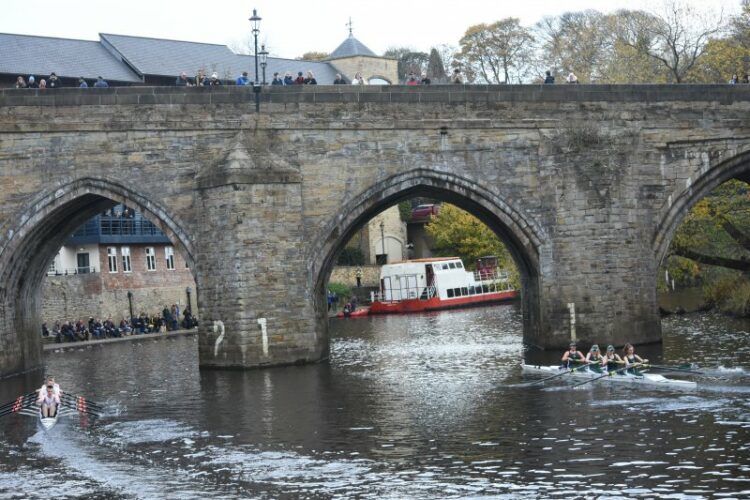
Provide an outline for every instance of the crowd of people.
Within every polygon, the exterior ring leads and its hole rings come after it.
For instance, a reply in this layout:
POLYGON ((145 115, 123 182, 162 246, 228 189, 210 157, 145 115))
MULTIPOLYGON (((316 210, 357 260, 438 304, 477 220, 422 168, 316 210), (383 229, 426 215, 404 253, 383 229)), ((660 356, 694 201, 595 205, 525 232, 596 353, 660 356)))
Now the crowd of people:
POLYGON ((42 324, 42 337, 53 337, 56 343, 84 341, 95 339, 115 338, 132 335, 151 333, 157 333, 181 329, 190 329, 198 326, 198 320, 192 313, 189 306, 182 313, 183 317, 180 321, 180 308, 176 303, 170 307, 165 306, 161 312, 149 315, 144 312, 128 321, 125 317, 118 322, 113 321, 111 317, 104 320, 91 316, 87 321, 82 320, 72 321, 56 321, 50 330, 46 322, 42 324))
MULTIPOLYGON (((15 88, 20 89, 50 89, 59 88, 62 86, 61 81, 54 71, 46 78, 42 78, 37 81, 36 77, 30 74, 26 80, 23 76, 18 76, 15 84, 15 88)), ((102 76, 98 76, 91 86, 95 88, 108 88, 109 86, 107 82, 102 76)), ((90 86, 88 81, 84 76, 79 77, 77 86, 81 88, 87 88, 90 86)))

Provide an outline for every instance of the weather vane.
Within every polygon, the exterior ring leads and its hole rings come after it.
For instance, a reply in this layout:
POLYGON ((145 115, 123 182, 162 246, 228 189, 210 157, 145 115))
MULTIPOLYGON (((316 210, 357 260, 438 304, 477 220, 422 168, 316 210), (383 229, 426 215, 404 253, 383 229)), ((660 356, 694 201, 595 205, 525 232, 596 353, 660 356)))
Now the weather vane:
POLYGON ((353 26, 351 17, 350 16, 349 21, 346 25, 348 26, 349 30, 350 37, 353 33, 352 32, 352 26, 353 26))

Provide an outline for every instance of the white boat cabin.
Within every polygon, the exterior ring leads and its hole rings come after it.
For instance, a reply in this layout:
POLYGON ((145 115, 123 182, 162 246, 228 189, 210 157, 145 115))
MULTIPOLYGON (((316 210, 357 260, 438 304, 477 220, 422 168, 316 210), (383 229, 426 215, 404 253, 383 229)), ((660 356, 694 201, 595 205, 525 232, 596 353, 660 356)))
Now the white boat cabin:
POLYGON ((496 269, 489 270, 485 268, 476 272, 467 271, 459 257, 444 258, 420 259, 385 265, 381 268, 380 279, 380 294, 372 299, 389 302, 413 299, 428 300, 436 296, 443 300, 496 292, 509 289, 508 274, 496 269))

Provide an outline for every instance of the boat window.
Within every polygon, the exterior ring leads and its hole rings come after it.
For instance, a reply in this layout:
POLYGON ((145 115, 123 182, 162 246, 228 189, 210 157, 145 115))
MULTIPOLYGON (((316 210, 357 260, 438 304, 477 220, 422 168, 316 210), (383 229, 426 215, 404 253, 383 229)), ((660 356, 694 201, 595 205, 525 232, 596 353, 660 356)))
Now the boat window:
POLYGON ((454 269, 456 268, 456 264, 452 262, 450 262, 449 265, 450 269, 454 269))
POLYGON ((448 265, 446 264, 442 264, 442 269, 448 269, 448 265))
POLYGON ((475 295, 475 288, 474 286, 470 286, 469 289, 469 295, 475 295))
POLYGON ((468 296, 468 288, 466 287, 464 287, 460 290, 462 290, 462 295, 466 296, 467 294, 468 296))
POLYGON ((459 269, 463 268, 463 266, 461 262, 457 262, 456 264, 456 268, 460 268, 459 269))
POLYGON ((460 297, 461 295, 461 288, 455 288, 454 290, 454 294, 456 297, 460 297))
POLYGON ((482 287, 483 293, 487 293, 489 292, 489 288, 488 285, 482 285, 482 287))
POLYGON ((448 288, 447 293, 448 298, 453 298, 454 296, 453 289, 449 289, 448 288))

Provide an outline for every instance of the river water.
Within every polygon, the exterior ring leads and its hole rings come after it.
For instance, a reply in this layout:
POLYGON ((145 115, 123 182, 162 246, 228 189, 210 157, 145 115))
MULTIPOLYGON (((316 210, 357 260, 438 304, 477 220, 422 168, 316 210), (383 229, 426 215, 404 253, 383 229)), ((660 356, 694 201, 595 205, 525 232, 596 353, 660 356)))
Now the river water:
MULTIPOLYGON (((520 313, 515 304, 423 315, 332 320, 331 361, 322 364, 252 371, 198 371, 196 337, 127 342, 47 354, 47 368, 69 393, 80 393, 105 404, 106 416, 96 422, 65 417, 48 433, 39 430, 31 417, 7 416, 0 419, 0 498, 418 498, 626 498, 750 498, 750 324, 704 313, 664 319, 665 343, 638 351, 665 364, 698 363, 705 372, 696 391, 684 391, 599 383, 575 388, 566 380, 531 386, 540 377, 522 374, 518 365, 525 358, 536 363, 553 362, 561 354, 526 351, 521 339, 520 313)), ((40 374, 0 380, 0 403, 39 386, 40 374)))

